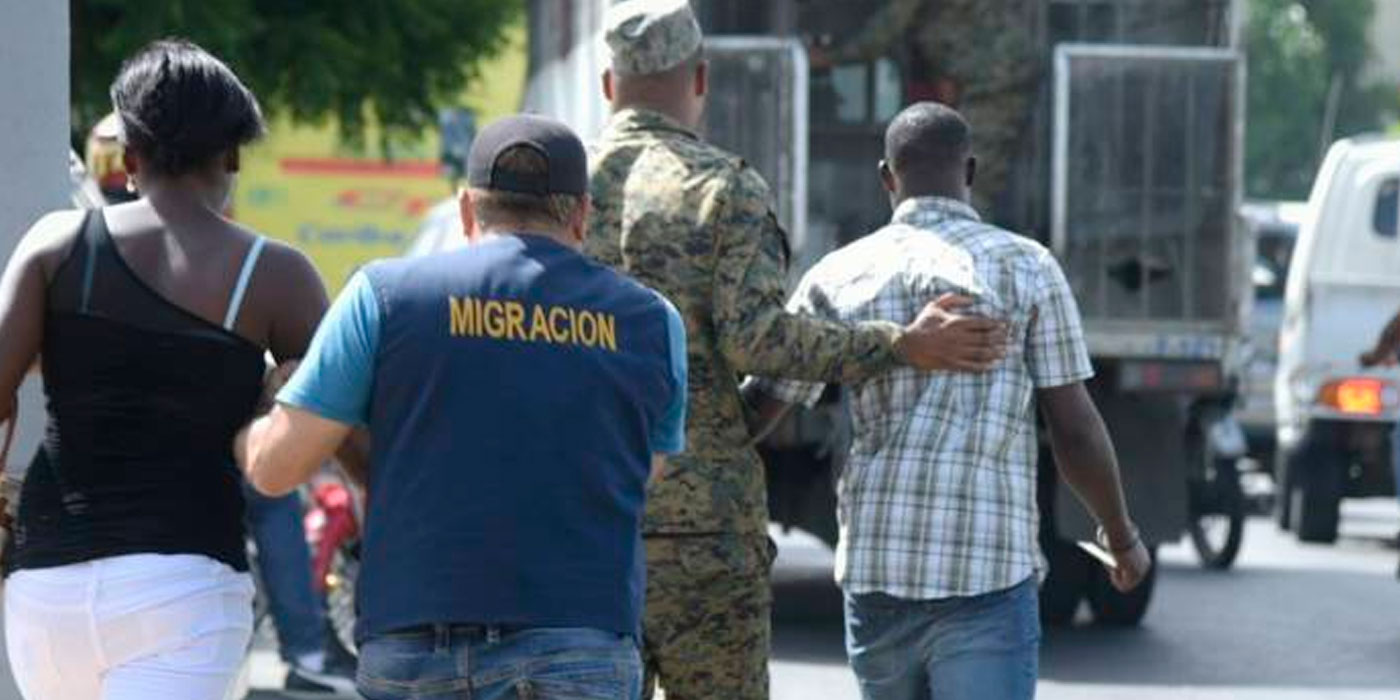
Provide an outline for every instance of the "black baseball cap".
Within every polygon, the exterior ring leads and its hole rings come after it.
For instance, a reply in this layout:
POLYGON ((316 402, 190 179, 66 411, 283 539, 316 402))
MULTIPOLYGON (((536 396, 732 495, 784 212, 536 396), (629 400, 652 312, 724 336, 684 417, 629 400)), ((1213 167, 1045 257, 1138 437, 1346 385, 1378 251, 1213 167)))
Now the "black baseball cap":
POLYGON ((480 132, 472 145, 467 164, 467 181, 472 188, 505 191, 543 196, 556 194, 582 196, 588 192, 587 157, 582 143, 569 127, 558 121, 535 115, 515 115, 498 120, 480 132), (504 151, 522 146, 539 152, 547 164, 546 172, 538 175, 503 171, 497 168, 497 162, 504 151))

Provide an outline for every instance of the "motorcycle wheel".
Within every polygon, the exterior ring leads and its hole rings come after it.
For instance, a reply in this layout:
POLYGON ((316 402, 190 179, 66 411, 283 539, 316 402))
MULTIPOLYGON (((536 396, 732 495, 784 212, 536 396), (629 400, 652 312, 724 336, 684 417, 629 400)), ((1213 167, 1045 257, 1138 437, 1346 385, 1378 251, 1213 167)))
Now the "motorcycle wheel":
POLYGON ((358 543, 348 543, 335 551, 327 581, 327 619, 339 643, 350 653, 356 653, 354 630, 356 621, 355 604, 356 586, 360 564, 358 556, 358 543))
POLYGON ((1199 466, 1199 476, 1189 484, 1189 533, 1194 548, 1203 567, 1208 569, 1223 570, 1232 567, 1241 547, 1245 522, 1245 501, 1236 464, 1233 460, 1218 458, 1203 444, 1193 451, 1202 462, 1199 466))

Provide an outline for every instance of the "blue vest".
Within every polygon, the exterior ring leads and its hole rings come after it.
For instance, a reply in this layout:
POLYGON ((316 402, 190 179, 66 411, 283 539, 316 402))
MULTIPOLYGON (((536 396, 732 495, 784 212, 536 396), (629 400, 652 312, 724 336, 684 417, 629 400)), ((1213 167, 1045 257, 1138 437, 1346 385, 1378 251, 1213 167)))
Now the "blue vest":
POLYGON ((650 464, 649 437, 677 391, 669 369, 666 306, 656 293, 547 238, 503 235, 454 253, 377 263, 365 269, 382 309, 370 421, 373 449, 359 594, 359 636, 436 623, 589 627, 636 635, 644 593, 644 558, 639 531, 650 464))

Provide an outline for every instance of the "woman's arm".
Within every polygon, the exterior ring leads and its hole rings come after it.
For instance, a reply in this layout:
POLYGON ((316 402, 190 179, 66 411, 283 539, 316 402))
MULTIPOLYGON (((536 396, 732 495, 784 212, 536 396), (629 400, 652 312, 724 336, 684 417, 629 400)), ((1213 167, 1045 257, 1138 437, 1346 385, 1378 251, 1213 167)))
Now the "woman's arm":
POLYGON ((70 244, 82 220, 83 211, 61 211, 46 215, 30 228, 10 258, 0 279, 0 355, 0 423, 9 420, 14 409, 14 399, 20 385, 38 359, 43 332, 48 276, 70 244))

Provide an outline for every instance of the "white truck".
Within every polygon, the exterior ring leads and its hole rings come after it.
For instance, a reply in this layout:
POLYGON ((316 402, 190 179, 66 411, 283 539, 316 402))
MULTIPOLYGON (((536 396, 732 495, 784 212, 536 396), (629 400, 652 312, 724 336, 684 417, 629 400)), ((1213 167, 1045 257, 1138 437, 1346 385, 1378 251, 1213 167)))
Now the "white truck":
MULTIPOLYGON (((1234 462, 1244 451, 1244 439, 1230 412, 1244 352, 1253 247, 1239 225, 1244 69, 1238 46, 1242 16, 1238 3, 1192 0, 1157 3, 1042 0, 1033 15, 1045 67, 1011 182, 988 215, 1000 224, 1051 245, 1063 263, 1084 313, 1099 378, 1090 386, 1116 440, 1133 512, 1152 546, 1191 534, 1206 565, 1228 567, 1241 543, 1243 504, 1234 462)), ((829 37, 851 35, 879 9, 882 2, 693 0, 706 32, 712 92, 705 128, 709 139, 743 156, 770 181, 777 216, 789 234, 794 279, 820 256, 888 222, 887 200, 874 173, 886 123, 935 76, 919 75, 914 31, 875 61, 809 67, 807 46, 829 37)), ((525 109, 562 118, 587 138, 597 135, 607 113, 598 85, 605 61, 599 36, 607 0, 533 0, 529 3, 530 67, 525 109)), ((765 446, 772 518, 834 542, 836 536, 832 482, 841 467, 845 416, 837 399, 782 426, 765 446)), ((1113 592, 1100 568, 1071 542, 1091 536, 1089 518, 1057 480, 1046 450, 1041 473, 1042 545, 1051 563, 1041 602, 1047 622, 1069 622, 1086 596, 1099 621, 1135 625, 1147 610, 1151 581, 1129 596, 1113 592)))
POLYGON ((1280 523, 1306 542, 1333 542, 1337 536, 1342 498, 1395 494, 1393 428, 1400 415, 1400 374, 1391 369, 1362 369, 1358 357, 1373 345, 1382 328, 1400 309, 1400 155, 1400 139, 1360 138, 1340 141, 1331 148, 1319 172, 1305 209, 1287 283, 1274 389, 1279 453, 1275 475, 1278 486, 1277 512, 1280 523))

